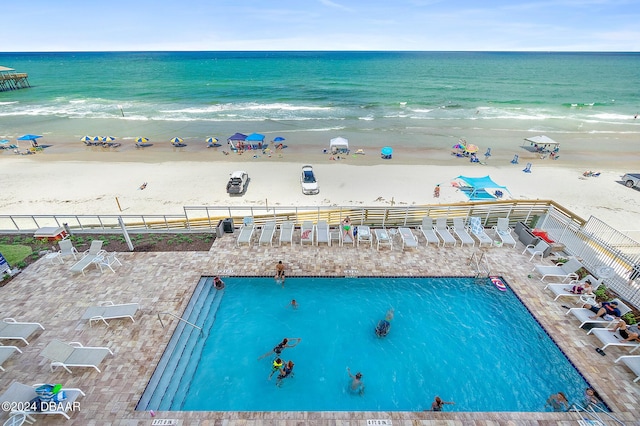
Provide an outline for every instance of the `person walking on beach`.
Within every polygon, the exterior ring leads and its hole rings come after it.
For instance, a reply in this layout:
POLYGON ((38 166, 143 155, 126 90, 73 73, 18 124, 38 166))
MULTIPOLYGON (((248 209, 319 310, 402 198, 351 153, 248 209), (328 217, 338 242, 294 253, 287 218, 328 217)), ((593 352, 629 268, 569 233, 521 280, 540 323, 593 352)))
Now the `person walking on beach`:
POLYGON ((434 188, 434 192, 433 194, 434 198, 439 198, 440 194, 440 186, 439 184, 434 188))
POLYGON ((285 276, 285 266, 282 261, 279 261, 276 265, 276 274, 274 278, 276 282, 277 283, 281 283, 283 287, 284 286, 285 276))

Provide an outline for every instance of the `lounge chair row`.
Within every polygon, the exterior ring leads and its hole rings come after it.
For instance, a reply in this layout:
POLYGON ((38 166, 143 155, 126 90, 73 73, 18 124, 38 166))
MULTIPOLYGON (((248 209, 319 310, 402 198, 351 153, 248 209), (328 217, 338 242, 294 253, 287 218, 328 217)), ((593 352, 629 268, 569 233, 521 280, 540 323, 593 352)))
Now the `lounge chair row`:
POLYGON ((71 266, 70 271, 76 273, 81 273, 85 276, 85 270, 91 265, 93 265, 102 272, 109 270, 115 273, 114 265, 123 265, 114 253, 110 253, 102 249, 103 241, 99 240, 95 240, 91 242, 90 248, 83 253, 82 257, 78 260, 79 253, 71 241, 66 239, 58 242, 60 249, 52 259, 59 259, 60 263, 64 263, 64 257, 72 257, 76 262, 71 266))

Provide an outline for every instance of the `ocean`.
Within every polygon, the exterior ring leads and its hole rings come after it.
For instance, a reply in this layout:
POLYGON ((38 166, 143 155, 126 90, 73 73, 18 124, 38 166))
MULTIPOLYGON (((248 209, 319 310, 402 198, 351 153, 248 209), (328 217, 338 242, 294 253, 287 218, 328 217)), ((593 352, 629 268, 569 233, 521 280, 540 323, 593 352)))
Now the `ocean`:
POLYGON ((25 133, 38 133, 53 141, 78 142, 83 135, 109 135, 125 141, 141 136, 164 142, 175 135, 200 144, 211 135, 223 141, 235 132, 265 134, 268 141, 276 136, 285 137, 290 145, 301 146, 327 143, 332 137, 343 136, 361 146, 392 145, 396 147, 445 148, 462 137, 483 147, 521 141, 525 137, 543 133, 559 141, 598 143, 602 139, 612 144, 640 134, 640 120, 633 117, 640 112, 640 53, 398 52, 98 52, 94 53, 0 53, 0 64, 28 74, 32 88, 0 93, 0 139, 13 139, 25 133))

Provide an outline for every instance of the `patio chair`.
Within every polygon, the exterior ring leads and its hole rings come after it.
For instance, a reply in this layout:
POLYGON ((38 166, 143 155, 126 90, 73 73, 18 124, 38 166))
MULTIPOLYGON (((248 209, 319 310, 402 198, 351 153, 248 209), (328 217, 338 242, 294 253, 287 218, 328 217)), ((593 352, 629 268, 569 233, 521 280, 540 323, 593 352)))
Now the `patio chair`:
POLYGON ((405 247, 412 248, 418 248, 418 240, 409 228, 405 227, 399 227, 398 232, 400 235, 402 242, 402 251, 405 247))
POLYGON ((547 276, 561 278, 563 283, 569 279, 577 279, 579 278, 576 272, 584 266, 575 258, 572 258, 565 263, 558 263, 554 266, 536 265, 532 271, 536 271, 543 276, 539 279, 544 282, 544 281, 547 276))
POLYGON ((443 243, 443 248, 447 243, 451 243, 455 248, 457 241, 449 231, 447 224, 447 218, 436 218, 436 224, 434 229, 438 236, 442 239, 443 243))
POLYGON ((99 303, 97 306, 89 307, 85 312, 81 318, 83 320, 89 320, 90 328, 94 322, 102 321, 109 327, 107 320, 114 319, 129 318, 132 322, 136 322, 133 317, 139 308, 139 303, 118 304, 116 305, 110 301, 99 303))
POLYGON ((62 367, 71 374, 70 367, 94 368, 98 373, 102 371, 97 367, 104 359, 109 354, 113 355, 113 353, 108 347, 86 347, 78 342, 74 342, 66 343, 56 339, 49 343, 43 350, 40 355, 52 361, 50 367, 53 372, 54 367, 62 367))
POLYGON ((371 249, 372 248, 373 240, 373 236, 372 236, 370 227, 365 225, 359 225, 357 228, 357 246, 359 247, 361 242, 364 244, 369 244, 371 249))
POLYGON ((21 340, 27 345, 29 345, 28 338, 39 329, 44 331, 44 327, 40 323, 30 322, 19 322, 12 318, 5 318, 0 324, 0 340, 21 340))
POLYGON ((340 245, 342 246, 345 244, 350 244, 354 246, 355 247, 356 246, 357 238, 353 233, 356 227, 352 226, 351 228, 351 232, 345 231, 342 225, 339 226, 340 234, 340 245))
POLYGON ((58 241, 58 245, 60 249, 58 252, 58 256, 62 259, 66 256, 72 256, 76 261, 78 253, 77 249, 73 245, 72 241, 67 239, 58 241))
POLYGON ((512 230, 509 226, 509 218, 498 218, 497 225, 494 226, 493 229, 495 233, 501 240, 504 245, 511 245, 515 248, 517 243, 511 234, 512 230))
POLYGON ((122 266, 122 264, 116 256, 116 252, 112 252, 114 253, 101 255, 95 257, 92 262, 96 265, 96 267, 100 269, 101 273, 103 273, 105 269, 108 269, 115 273, 113 266, 117 265, 122 266))
POLYGON ((544 256, 544 252, 550 247, 548 243, 544 240, 540 239, 536 245, 531 244, 527 245, 522 253, 523 254, 527 253, 531 254, 529 261, 532 261, 536 255, 540 255, 540 261, 542 261, 544 256))
POLYGON ((600 348, 603 352, 610 346, 615 346, 623 348, 631 348, 631 353, 635 352, 640 347, 640 343, 636 341, 624 341, 624 338, 620 335, 618 331, 612 332, 611 327, 607 326, 606 328, 593 328, 586 333, 596 336, 604 345, 600 348))
POLYGON ((301 228, 301 245, 304 245, 306 243, 313 245, 314 239, 314 229, 315 231, 314 224, 310 221, 303 221, 301 228))
POLYGON ((250 245, 253 234, 255 229, 255 226, 252 221, 251 223, 247 223, 242 225, 240 229, 239 234, 236 240, 236 246, 240 246, 241 244, 245 244, 250 245))
MULTIPOLYGON (((584 308, 572 308, 567 311, 565 315, 571 314, 577 318, 581 322, 580 327, 581 328, 586 324, 592 324, 598 326, 607 326, 617 321, 617 318, 590 318, 595 315, 590 309, 584 308)), ((614 301, 618 302, 618 308, 620 311, 622 316, 628 312, 630 312, 630 308, 623 303, 618 299, 614 299, 614 301)))
POLYGON ((494 242, 492 238, 488 236, 485 231, 481 221, 480 217, 470 217, 469 220, 470 226, 470 230, 473 236, 475 236, 479 243, 479 247, 482 247, 483 244, 493 245, 494 242))
POLYGON ((5 370, 2 366, 2 364, 16 352, 22 353, 22 352, 18 347, 14 346, 0 346, 0 371, 5 371, 5 370))
POLYGON ((76 273, 81 272, 85 276, 85 269, 95 261, 100 255, 96 255, 86 254, 77 262, 71 266, 70 271, 76 273))
POLYGON ((327 222, 323 220, 319 220, 317 224, 315 225, 316 243, 318 246, 322 243, 326 244, 330 247, 331 243, 329 232, 329 226, 327 222))
POLYGON ((104 253, 106 251, 102 250, 102 246, 104 242, 101 240, 93 240, 91 243, 90 248, 84 252, 84 256, 91 255, 96 256, 104 253))
POLYGON ((622 362, 630 369, 635 373, 637 377, 632 381, 637 383, 640 379, 640 355, 631 356, 627 355, 625 356, 621 356, 615 360, 615 363, 622 362))
POLYGON ((387 246, 391 249, 393 249, 393 245, 391 237, 386 229, 374 229, 374 233, 376 238, 376 246, 377 250, 380 250, 380 246, 387 246))
POLYGON ((437 235, 434 229, 433 220, 430 216, 426 216, 422 220, 422 224, 418 227, 421 231, 427 242, 426 244, 427 246, 431 243, 433 243, 440 247, 440 239, 437 235))
POLYGON ((465 226, 462 218, 453 218, 453 225, 452 229, 461 242, 461 246, 464 246, 466 244, 470 244, 475 247, 475 241, 468 232, 469 228, 465 226))
MULTIPOLYGON (((74 402, 78 397, 86 395, 80 389, 74 388, 62 388, 59 392, 64 392, 66 399, 58 404, 47 404, 46 407, 52 410, 44 411, 20 410, 28 419, 33 420, 32 415, 49 415, 58 414, 63 416, 67 419, 71 419, 68 413, 78 409, 74 402)), ((0 397, 0 403, 14 403, 23 404, 34 399, 38 396, 36 390, 41 384, 30 386, 17 382, 13 382, 5 392, 0 397)), ((11 412, 16 412, 19 410, 14 410, 11 412)))
POLYGON ((266 244, 273 246, 273 238, 275 234, 276 226, 276 220, 268 220, 262 228, 258 243, 259 245, 266 244))
POLYGON ((282 245, 282 243, 288 243, 292 245, 293 243, 294 222, 288 221, 280 224, 280 228, 279 245, 282 245))
POLYGON ((561 284, 549 284, 544 288, 551 290, 555 295, 554 301, 561 297, 564 297, 576 299, 576 303, 581 302, 581 297, 585 296, 585 295, 568 291, 574 286, 583 284, 585 281, 589 280, 592 285, 593 292, 598 289, 602 283, 603 279, 595 279, 592 275, 588 275, 580 280, 573 280, 567 283, 561 284))

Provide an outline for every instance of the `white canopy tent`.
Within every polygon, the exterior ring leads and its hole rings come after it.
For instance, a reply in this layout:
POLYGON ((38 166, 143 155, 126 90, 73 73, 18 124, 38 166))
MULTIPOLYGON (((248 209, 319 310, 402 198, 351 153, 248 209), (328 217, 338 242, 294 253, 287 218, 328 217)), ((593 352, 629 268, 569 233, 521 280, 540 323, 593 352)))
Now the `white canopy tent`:
POLYGON ((535 145, 542 146, 549 146, 553 145, 553 148, 559 147, 560 143, 555 141, 552 139, 544 135, 538 135, 540 136, 535 136, 526 138, 523 140, 530 142, 531 146, 535 145))
POLYGON ((330 151, 333 153, 348 153, 349 149, 348 140, 342 137, 337 137, 330 140, 330 151))

